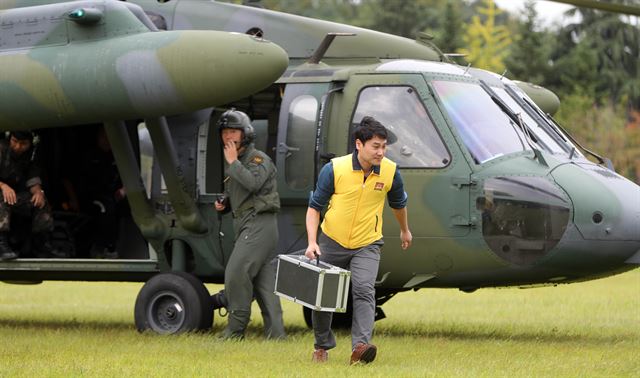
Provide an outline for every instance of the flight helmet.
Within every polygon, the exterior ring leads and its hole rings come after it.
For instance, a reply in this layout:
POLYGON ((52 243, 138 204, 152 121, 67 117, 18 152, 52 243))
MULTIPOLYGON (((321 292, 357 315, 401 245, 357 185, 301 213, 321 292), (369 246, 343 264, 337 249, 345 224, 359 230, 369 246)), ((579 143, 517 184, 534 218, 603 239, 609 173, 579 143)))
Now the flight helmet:
POLYGON ((218 127, 220 134, 223 129, 237 129, 243 131, 243 137, 241 142, 241 146, 245 146, 253 142, 255 139, 256 134, 248 116, 243 112, 233 109, 228 110, 223 113, 218 121, 218 127))

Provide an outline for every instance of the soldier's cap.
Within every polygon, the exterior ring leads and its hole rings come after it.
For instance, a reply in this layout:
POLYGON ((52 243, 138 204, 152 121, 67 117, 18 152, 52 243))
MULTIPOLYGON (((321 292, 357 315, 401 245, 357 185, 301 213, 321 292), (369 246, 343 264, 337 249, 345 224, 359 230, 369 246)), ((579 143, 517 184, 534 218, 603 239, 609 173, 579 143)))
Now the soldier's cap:
POLYGON ((19 140, 29 140, 30 142, 34 142, 33 141, 34 136, 32 132, 28 131, 13 131, 12 130, 11 135, 12 136, 19 140))

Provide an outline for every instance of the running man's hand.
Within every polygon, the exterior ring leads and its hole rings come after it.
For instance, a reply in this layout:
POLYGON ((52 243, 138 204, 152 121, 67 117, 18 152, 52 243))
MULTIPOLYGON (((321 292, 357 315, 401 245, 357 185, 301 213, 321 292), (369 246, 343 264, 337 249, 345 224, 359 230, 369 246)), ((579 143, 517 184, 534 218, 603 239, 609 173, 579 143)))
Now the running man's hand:
POLYGON ((322 254, 319 247, 317 243, 313 243, 309 244, 305 252, 305 256, 310 259, 315 259, 319 257, 322 254))
POLYGON ((409 248, 411 246, 412 242, 412 235, 410 230, 406 230, 408 231, 401 231, 400 236, 402 249, 405 250, 409 248))

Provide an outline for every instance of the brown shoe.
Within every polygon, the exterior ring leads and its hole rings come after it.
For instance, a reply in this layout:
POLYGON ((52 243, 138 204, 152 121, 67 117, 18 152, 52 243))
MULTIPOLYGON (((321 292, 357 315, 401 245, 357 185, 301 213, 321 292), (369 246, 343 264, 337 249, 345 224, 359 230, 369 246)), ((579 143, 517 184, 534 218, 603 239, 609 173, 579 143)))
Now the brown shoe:
POLYGON ((327 362, 328 358, 328 353, 326 350, 322 349, 317 349, 313 352, 312 357, 312 362, 322 363, 327 362))
POLYGON ((374 344, 357 343, 353 350, 351 357, 350 364, 354 364, 360 362, 365 364, 371 362, 376 358, 377 348, 374 344))

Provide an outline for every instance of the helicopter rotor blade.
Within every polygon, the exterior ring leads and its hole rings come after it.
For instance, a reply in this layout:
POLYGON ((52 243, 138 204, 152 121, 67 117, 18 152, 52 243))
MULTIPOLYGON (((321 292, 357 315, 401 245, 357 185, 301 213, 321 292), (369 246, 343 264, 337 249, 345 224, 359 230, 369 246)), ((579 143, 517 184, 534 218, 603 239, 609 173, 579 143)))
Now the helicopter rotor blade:
POLYGON ((579 7, 583 7, 596 9, 600 10, 633 15, 640 16, 640 7, 631 5, 619 4, 612 3, 595 0, 554 0, 555 2, 568 4, 573 5, 579 7))

